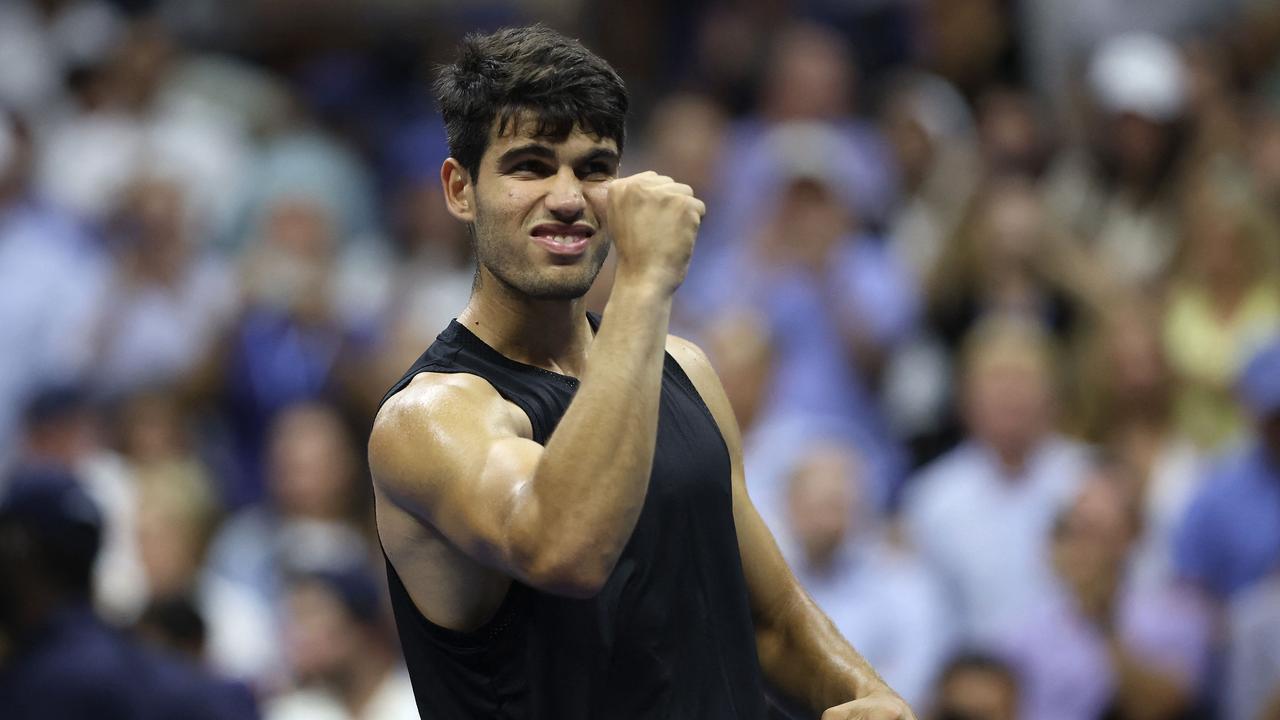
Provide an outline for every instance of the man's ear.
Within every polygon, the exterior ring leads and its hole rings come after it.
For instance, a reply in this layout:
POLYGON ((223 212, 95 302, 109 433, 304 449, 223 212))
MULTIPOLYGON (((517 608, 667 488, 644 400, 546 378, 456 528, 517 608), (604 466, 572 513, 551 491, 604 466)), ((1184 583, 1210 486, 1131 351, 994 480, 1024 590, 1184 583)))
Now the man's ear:
POLYGON ((445 160, 441 168, 441 181, 447 208, 454 217, 465 223, 473 223, 475 219, 475 209, 474 184, 469 172, 455 159, 451 157, 445 160))

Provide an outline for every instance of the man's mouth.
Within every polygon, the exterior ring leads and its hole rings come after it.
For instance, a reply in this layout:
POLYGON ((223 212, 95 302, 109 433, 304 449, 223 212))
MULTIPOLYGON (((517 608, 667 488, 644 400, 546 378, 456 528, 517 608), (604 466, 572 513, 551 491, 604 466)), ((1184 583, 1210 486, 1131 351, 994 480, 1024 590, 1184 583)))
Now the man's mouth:
POLYGON ((530 234, 534 241, 554 254, 563 255, 577 255, 582 253, 586 248, 591 238, 596 232, 595 228, 584 224, 577 224, 543 223, 534 227, 530 234))

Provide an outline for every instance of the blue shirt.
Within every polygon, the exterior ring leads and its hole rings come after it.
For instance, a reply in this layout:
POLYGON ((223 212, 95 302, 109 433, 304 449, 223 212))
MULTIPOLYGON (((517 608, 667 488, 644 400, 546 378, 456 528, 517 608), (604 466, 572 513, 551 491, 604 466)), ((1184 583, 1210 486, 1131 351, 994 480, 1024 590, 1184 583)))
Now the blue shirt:
POLYGON ((1221 459, 1210 471, 1209 476, 1192 502, 1175 539, 1174 560, 1178 575, 1195 583, 1219 598, 1226 598, 1253 584, 1280 566, 1280 465, 1270 458, 1261 444, 1255 442, 1221 459))

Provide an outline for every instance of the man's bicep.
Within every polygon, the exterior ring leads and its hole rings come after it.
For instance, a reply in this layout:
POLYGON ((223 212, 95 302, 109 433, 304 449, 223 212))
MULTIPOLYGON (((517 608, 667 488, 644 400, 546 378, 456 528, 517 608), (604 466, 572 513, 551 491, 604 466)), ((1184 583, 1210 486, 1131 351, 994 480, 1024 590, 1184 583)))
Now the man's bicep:
POLYGON ((544 450, 540 444, 520 436, 503 416, 506 411, 494 392, 465 381, 407 388, 405 397, 394 397, 380 413, 370 440, 369 457, 375 484, 388 501, 435 530, 476 561, 511 574, 508 529, 544 450))

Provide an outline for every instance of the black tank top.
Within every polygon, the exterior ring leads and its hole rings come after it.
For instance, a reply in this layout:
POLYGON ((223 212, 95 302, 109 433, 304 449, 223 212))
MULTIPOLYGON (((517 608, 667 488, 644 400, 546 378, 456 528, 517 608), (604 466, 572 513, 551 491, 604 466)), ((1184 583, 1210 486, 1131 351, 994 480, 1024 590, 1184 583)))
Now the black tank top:
MULTIPOLYGON (((514 581, 494 618, 473 632, 458 632, 433 624, 417 609, 389 559, 386 563, 393 611, 420 713, 424 720, 485 719, 537 720, 712 719, 764 719, 766 709, 744 576, 733 522, 729 455, 712 415, 677 362, 669 354, 665 356, 653 470, 646 498, 634 531, 602 591, 592 599, 561 598, 514 581)), ((387 394, 388 399, 420 372, 467 373, 481 377, 529 416, 535 441, 545 445, 576 392, 578 380, 508 359, 454 320, 387 394)))

